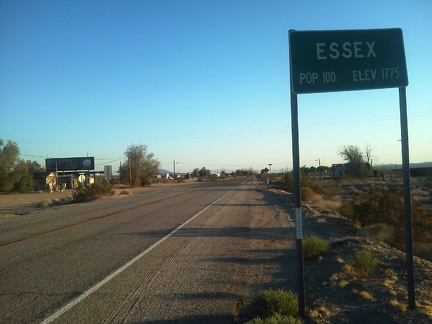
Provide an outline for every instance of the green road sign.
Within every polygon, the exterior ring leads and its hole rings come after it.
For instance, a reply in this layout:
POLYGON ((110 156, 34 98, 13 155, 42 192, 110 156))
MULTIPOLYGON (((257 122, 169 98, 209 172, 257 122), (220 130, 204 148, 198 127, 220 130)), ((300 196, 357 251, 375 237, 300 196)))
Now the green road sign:
POLYGON ((391 29, 357 30, 315 31, 289 31, 290 65, 293 92, 297 94, 341 91, 379 89, 383 88, 404 87, 408 86, 408 79, 402 31, 399 27, 391 29))

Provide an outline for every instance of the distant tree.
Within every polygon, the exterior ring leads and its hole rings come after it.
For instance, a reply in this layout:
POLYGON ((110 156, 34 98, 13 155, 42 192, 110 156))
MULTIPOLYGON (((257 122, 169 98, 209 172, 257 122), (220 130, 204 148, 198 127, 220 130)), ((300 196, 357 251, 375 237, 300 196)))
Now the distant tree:
POLYGON ((4 141, 0 138, 0 191, 9 191, 13 189, 16 180, 13 172, 15 168, 19 161, 19 152, 20 154, 19 148, 16 142, 8 140, 5 146, 4 141))
POLYGON ((206 176, 210 174, 210 170, 208 170, 204 167, 202 167, 199 171, 199 173, 198 173, 200 177, 202 177, 206 176))
POLYGON ((39 171, 43 169, 41 165, 37 162, 35 161, 27 160, 25 163, 28 170, 31 174, 34 172, 35 172, 39 171))
POLYGON ((199 168, 195 168, 191 174, 192 177, 198 178, 199 176, 199 168))
POLYGON ((126 160, 119 169, 120 175, 122 182, 127 183, 134 187, 149 185, 152 177, 158 174, 160 163, 157 159, 154 158, 154 153, 147 153, 147 146, 142 144, 138 145, 131 144, 125 151, 126 160))
POLYGON ((17 191, 24 192, 33 190, 34 182, 33 184, 32 174, 28 167, 28 163, 33 165, 38 162, 33 162, 21 160, 19 158, 20 151, 17 143, 10 140, 4 146, 4 141, 0 138, 0 191, 17 191))
POLYGON ((13 191, 25 192, 32 191, 34 188, 34 183, 32 175, 29 170, 24 160, 20 160, 16 166, 12 174, 12 176, 15 180, 13 191))
POLYGON ((253 175, 254 173, 254 172, 253 168, 248 168, 250 169, 244 168, 242 169, 237 169, 235 173, 238 176, 244 176, 253 175))
POLYGON ((329 172, 330 172, 330 167, 326 166, 321 166, 317 168, 318 172, 324 172, 322 173, 329 172))
POLYGON ((261 170, 261 174, 266 173, 268 173, 270 171, 267 167, 261 170))
POLYGON ((348 145, 350 146, 345 146, 339 151, 339 155, 346 161, 346 174, 351 176, 358 177, 365 177, 369 174, 371 170, 371 166, 369 160, 371 157, 371 148, 367 145, 366 152, 366 161, 365 156, 361 151, 359 147, 354 145, 348 145))

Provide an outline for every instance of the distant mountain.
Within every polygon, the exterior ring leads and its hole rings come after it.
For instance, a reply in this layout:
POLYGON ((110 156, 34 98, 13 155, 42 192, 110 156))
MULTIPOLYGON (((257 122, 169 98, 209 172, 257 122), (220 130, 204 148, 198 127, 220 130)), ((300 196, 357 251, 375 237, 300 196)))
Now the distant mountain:
POLYGON ((432 167, 432 162, 424 162, 420 163, 410 163, 410 168, 428 168, 432 167))
POLYGON ((171 174, 174 172, 164 169, 159 169, 159 174, 162 175, 171 174))
MULTIPOLYGON (((392 164, 380 164, 374 165, 374 168, 380 169, 379 168, 391 169, 395 169, 397 164, 397 168, 400 169, 401 169, 402 165, 402 163, 397 163, 392 164)), ((419 163, 410 163, 410 168, 431 168, 432 166, 432 162, 423 162, 419 163)))

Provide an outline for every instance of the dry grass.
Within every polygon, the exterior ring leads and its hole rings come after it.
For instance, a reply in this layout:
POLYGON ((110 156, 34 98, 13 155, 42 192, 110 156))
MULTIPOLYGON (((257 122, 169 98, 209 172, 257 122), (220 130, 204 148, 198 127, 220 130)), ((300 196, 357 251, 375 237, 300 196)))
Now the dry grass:
POLYGON ((366 291, 361 291, 359 294, 360 297, 366 300, 369 300, 374 301, 375 299, 371 293, 366 291))
POLYGON ((311 188, 307 187, 302 187, 301 190, 301 199, 304 201, 313 201, 315 199, 316 195, 314 191, 311 188))
POLYGON ((342 200, 339 196, 333 196, 331 200, 326 199, 321 195, 316 195, 314 202, 313 200, 314 205, 315 205, 326 210, 336 211, 340 208, 342 200))
POLYGON ((119 196, 120 192, 120 190, 118 189, 112 189, 111 192, 111 196, 115 196, 115 197, 119 196))
POLYGON ((60 199, 60 204, 63 204, 61 205, 65 204, 72 203, 73 199, 72 196, 67 196, 69 197, 61 198, 60 199))
POLYGON ((52 199, 43 199, 43 200, 39 202, 38 206, 41 207, 47 207, 51 206, 53 202, 52 203, 52 199))
POLYGON ((401 312, 405 312, 407 309, 407 305, 398 301, 396 300, 398 299, 392 299, 390 302, 390 304, 396 308, 401 312))
POLYGON ((359 229, 359 235, 362 236, 374 239, 385 242, 389 242, 390 243, 394 241, 394 231, 393 227, 386 224, 380 223, 379 224, 375 224, 363 227, 359 229))
POLYGON ((428 315, 431 319, 432 321, 432 302, 427 302, 426 305, 418 305, 418 309, 423 313, 428 315))
POLYGON ((69 197, 58 198, 46 199, 41 200, 37 205, 39 207, 43 207, 58 206, 68 204, 73 202, 73 200, 71 196, 67 196, 69 197))
POLYGON ((339 287, 343 289, 344 288, 348 286, 349 285, 349 281, 345 280, 341 280, 339 283, 339 287))
POLYGON ((432 190, 424 187, 419 187, 412 189, 412 196, 414 201, 416 201, 420 203, 427 208, 427 207, 431 208, 432 202, 432 190))
POLYGON ((355 274, 362 278, 366 278, 374 272, 378 262, 376 258, 372 252, 366 249, 357 252, 354 257, 349 260, 349 265, 351 266, 351 270, 353 270, 355 274))
POLYGON ((385 274, 387 277, 385 278, 383 283, 385 287, 389 288, 390 289, 392 288, 394 284, 398 279, 397 274, 391 269, 386 269, 385 274))
POLYGON ((310 309, 308 312, 308 317, 312 319, 317 319, 323 316, 322 315, 322 314, 327 315, 330 313, 328 309, 324 306, 321 306, 315 309, 310 309))
POLYGON ((129 189, 114 189, 111 191, 111 195, 117 197, 121 195, 131 196, 133 194, 131 190, 129 189))

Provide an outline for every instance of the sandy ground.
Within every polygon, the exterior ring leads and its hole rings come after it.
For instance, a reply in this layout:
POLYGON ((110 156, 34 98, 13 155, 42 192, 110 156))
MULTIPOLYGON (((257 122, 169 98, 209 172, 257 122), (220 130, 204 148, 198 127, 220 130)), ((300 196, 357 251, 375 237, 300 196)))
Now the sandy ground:
POLYGON ((45 199, 60 199, 65 198, 72 195, 73 190, 68 190, 63 192, 57 192, 49 193, 45 192, 31 193, 20 193, 0 194, 0 214, 2 214, 4 209, 18 209, 24 207, 30 207, 35 206, 45 199))

